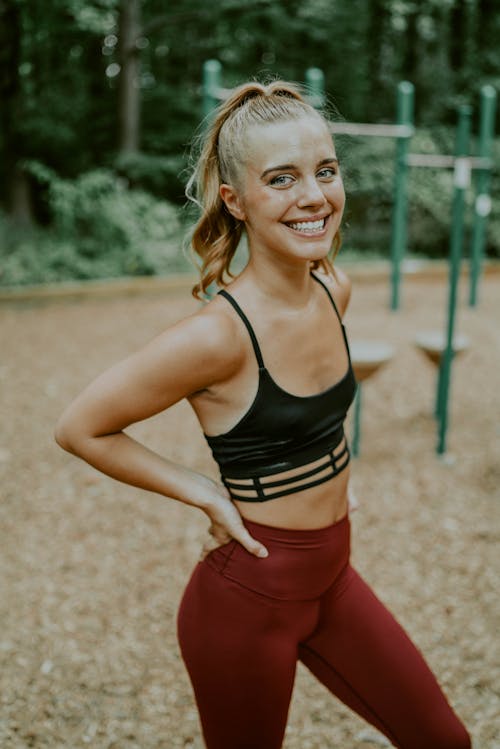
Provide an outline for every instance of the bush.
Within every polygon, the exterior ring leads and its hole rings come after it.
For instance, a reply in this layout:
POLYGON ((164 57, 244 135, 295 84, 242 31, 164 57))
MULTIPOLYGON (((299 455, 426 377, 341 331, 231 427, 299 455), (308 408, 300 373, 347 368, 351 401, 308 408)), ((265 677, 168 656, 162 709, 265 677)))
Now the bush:
POLYGON ((166 198, 174 203, 181 204, 185 202, 184 190, 185 186, 182 177, 186 172, 186 160, 184 156, 166 156, 152 155, 138 152, 118 156, 114 164, 117 173, 127 179, 131 187, 143 189, 159 197, 166 198))
POLYGON ((158 200, 145 191, 128 189, 126 181, 107 170, 101 169, 83 174, 74 181, 62 180, 44 171, 45 178, 49 181, 49 202, 53 225, 49 230, 14 228, 5 218, 0 222, 2 267, 0 274, 0 284, 39 283, 49 281, 139 275, 161 274, 188 268, 189 264, 182 250, 183 232, 178 209, 165 201, 158 200))

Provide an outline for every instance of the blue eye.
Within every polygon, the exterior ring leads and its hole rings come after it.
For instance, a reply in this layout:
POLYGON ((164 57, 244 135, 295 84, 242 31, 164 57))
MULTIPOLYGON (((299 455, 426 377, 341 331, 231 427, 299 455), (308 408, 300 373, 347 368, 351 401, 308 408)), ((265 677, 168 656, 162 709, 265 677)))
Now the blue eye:
POLYGON ((293 177, 291 175, 283 174, 284 175, 279 175, 275 177, 271 180, 269 184, 279 186, 285 186, 291 183, 289 181, 293 181, 293 177))
POLYGON ((337 169, 336 169, 332 167, 328 167, 323 169, 318 172, 318 177, 322 179, 329 179, 334 178, 337 174, 337 169))

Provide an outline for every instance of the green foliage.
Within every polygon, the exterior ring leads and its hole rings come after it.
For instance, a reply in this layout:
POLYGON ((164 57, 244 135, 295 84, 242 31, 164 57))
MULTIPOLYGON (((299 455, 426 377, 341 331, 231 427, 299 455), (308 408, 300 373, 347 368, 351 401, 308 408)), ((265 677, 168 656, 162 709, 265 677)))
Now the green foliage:
POLYGON ((185 168, 183 155, 177 155, 165 157, 138 152, 119 155, 115 161, 114 166, 118 173, 126 178, 132 187, 140 187, 156 195, 178 202, 184 199, 185 182, 181 178, 185 168))
POLYGON ((183 228, 179 219, 179 210, 168 202, 160 200, 142 190, 128 189, 125 180, 104 169, 96 170, 83 174, 74 181, 60 179, 40 168, 38 172, 50 180, 49 201, 54 220, 51 230, 15 228, 4 218, 0 225, 1 284, 35 283, 59 280, 110 277, 125 275, 146 275, 166 273, 185 269, 189 265, 182 250, 183 228))
MULTIPOLYGON (((353 0, 349 3, 326 0, 219 0, 179 0, 173 5, 160 0, 140 0, 131 53, 139 63, 133 86, 140 88, 140 141, 135 153, 119 154, 120 85, 125 59, 121 50, 127 6, 134 0, 47 0, 43 3, 24 0, 1 0, 0 5, 0 159, 5 167, 0 185, 0 205, 13 216, 22 191, 15 188, 19 164, 28 170, 33 218, 48 226, 47 232, 19 232, 4 222, 1 254, 4 259, 3 278, 43 278, 43 259, 47 262, 47 274, 87 277, 94 275, 161 271, 179 255, 179 249, 165 255, 164 248, 172 241, 164 227, 176 225, 171 206, 165 207, 164 200, 184 204, 186 151, 201 118, 201 73, 204 60, 217 57, 224 65, 222 87, 230 87, 252 77, 280 77, 303 82, 307 66, 323 68, 328 94, 347 121, 394 122, 396 85, 403 77, 415 84, 417 133, 411 150, 451 154, 457 104, 467 99, 475 106, 474 131, 477 127, 478 87, 487 82, 500 89, 500 17, 492 0, 353 0)), ((391 140, 337 137, 348 195, 344 237, 347 246, 387 253, 390 237, 394 144, 391 140)), ((436 256, 447 252, 452 188, 449 172, 413 169, 410 174, 409 245, 414 251, 436 256)), ((487 247, 490 254, 500 255, 500 216, 494 200, 487 247)), ((499 190, 499 174, 493 174, 492 193, 499 190)), ((18 216, 26 206, 18 205, 18 216)))
MULTIPOLYGON (((392 139, 342 136, 336 135, 336 145, 341 164, 347 196, 343 235, 345 248, 354 247, 364 251, 374 250, 389 256, 395 160, 395 145, 392 139)), ((453 174, 451 169, 410 168, 408 176, 408 247, 411 253, 432 257, 443 257, 448 253, 453 189, 453 174)), ((431 130, 420 129, 411 140, 411 152, 433 154, 443 153, 453 154, 454 129, 442 127, 431 130)), ((490 255, 500 257, 500 210, 495 204, 490 220, 488 249, 490 255)), ((467 193, 466 232, 470 232, 472 221, 474 192, 471 188, 467 193)), ((495 173, 492 187, 494 192, 500 188, 500 177, 495 173)), ((495 143, 496 154, 500 157, 500 138, 495 143)), ((466 236, 464 255, 468 252, 466 236)))

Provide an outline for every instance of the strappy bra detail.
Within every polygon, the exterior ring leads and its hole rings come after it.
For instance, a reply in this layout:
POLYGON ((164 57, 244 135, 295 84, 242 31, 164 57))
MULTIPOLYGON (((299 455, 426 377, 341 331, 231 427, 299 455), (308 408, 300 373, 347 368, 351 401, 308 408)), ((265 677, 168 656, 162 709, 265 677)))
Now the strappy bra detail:
POLYGON ((282 388, 273 379, 265 366, 256 335, 247 317, 235 299, 224 288, 217 292, 228 300, 247 328, 259 367, 259 379, 256 395, 248 410, 228 432, 217 435, 204 435, 220 468, 221 478, 233 498, 245 501, 263 501, 300 491, 328 480, 342 471, 349 462, 350 454, 343 426, 347 411, 354 398, 356 387, 346 332, 333 298, 325 284, 311 272, 312 277, 324 288, 330 299, 341 327, 348 360, 347 370, 341 379, 324 391, 308 396, 293 395, 282 388), (327 460, 309 469, 285 478, 269 481, 264 478, 305 466, 323 458, 327 460), (240 490, 253 491, 256 496, 243 496, 240 490), (312 481, 296 484, 317 474, 323 474, 312 481), (273 487, 284 487, 278 491, 267 491, 273 487), (344 442, 339 453, 334 452, 344 442), (240 479, 250 482, 245 485, 240 479))
POLYGON ((218 295, 224 296, 232 305, 244 323, 249 333, 257 360, 259 365, 259 369, 265 369, 262 354, 254 331, 246 315, 236 301, 224 288, 218 291, 218 295))

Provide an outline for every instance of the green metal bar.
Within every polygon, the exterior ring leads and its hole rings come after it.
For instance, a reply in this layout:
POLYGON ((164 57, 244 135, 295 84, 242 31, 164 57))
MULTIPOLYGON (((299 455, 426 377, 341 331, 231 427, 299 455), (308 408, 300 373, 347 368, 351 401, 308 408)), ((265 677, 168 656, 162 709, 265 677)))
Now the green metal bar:
MULTIPOLYGON (((491 168, 478 170, 476 181, 476 193, 474 219, 470 257, 470 275, 469 306, 477 306, 477 291, 484 253, 488 217, 491 210, 490 186, 491 178, 491 168)), ((494 135, 496 102, 497 94, 492 85, 486 85, 481 88, 480 124, 479 128, 478 157, 491 158, 494 135)))
POLYGON ((354 424, 352 444, 352 453, 355 458, 359 455, 359 451, 361 427, 361 416, 362 394, 362 388, 361 383, 358 383, 354 404, 354 424))
POLYGON ((446 439, 448 423, 448 411, 452 360, 454 355, 453 348, 453 339, 456 304, 456 298, 463 242, 465 192, 470 182, 470 166, 467 156, 469 145, 471 110, 470 106, 464 104, 459 107, 455 151, 454 189, 452 211, 450 242, 449 288, 447 337, 445 349, 442 356, 441 367, 442 367, 440 389, 438 396, 439 405, 437 454, 443 454, 446 450, 446 439))
POLYGON ((315 108, 320 109, 324 106, 325 98, 325 80, 323 71, 319 68, 315 67, 311 67, 306 70, 305 75, 306 86, 308 91, 309 99, 311 103, 315 108))
MULTIPOLYGON (((391 301, 390 305, 392 310, 398 309, 399 305, 400 266, 405 253, 407 237, 407 176, 408 170, 407 157, 411 135, 397 138, 394 185, 391 244, 391 301)), ((414 85, 407 81, 403 81, 398 84, 397 93, 397 124, 413 126, 414 94, 414 85)))
POLYGON ((203 118, 209 117, 211 113, 218 103, 217 91, 220 87, 222 67, 221 63, 215 59, 211 59, 204 62, 202 76, 203 102, 203 118))
POLYGON ((443 358, 441 355, 440 362, 438 368, 438 378, 436 392, 435 406, 434 417, 439 420, 442 409, 443 397, 443 358))

